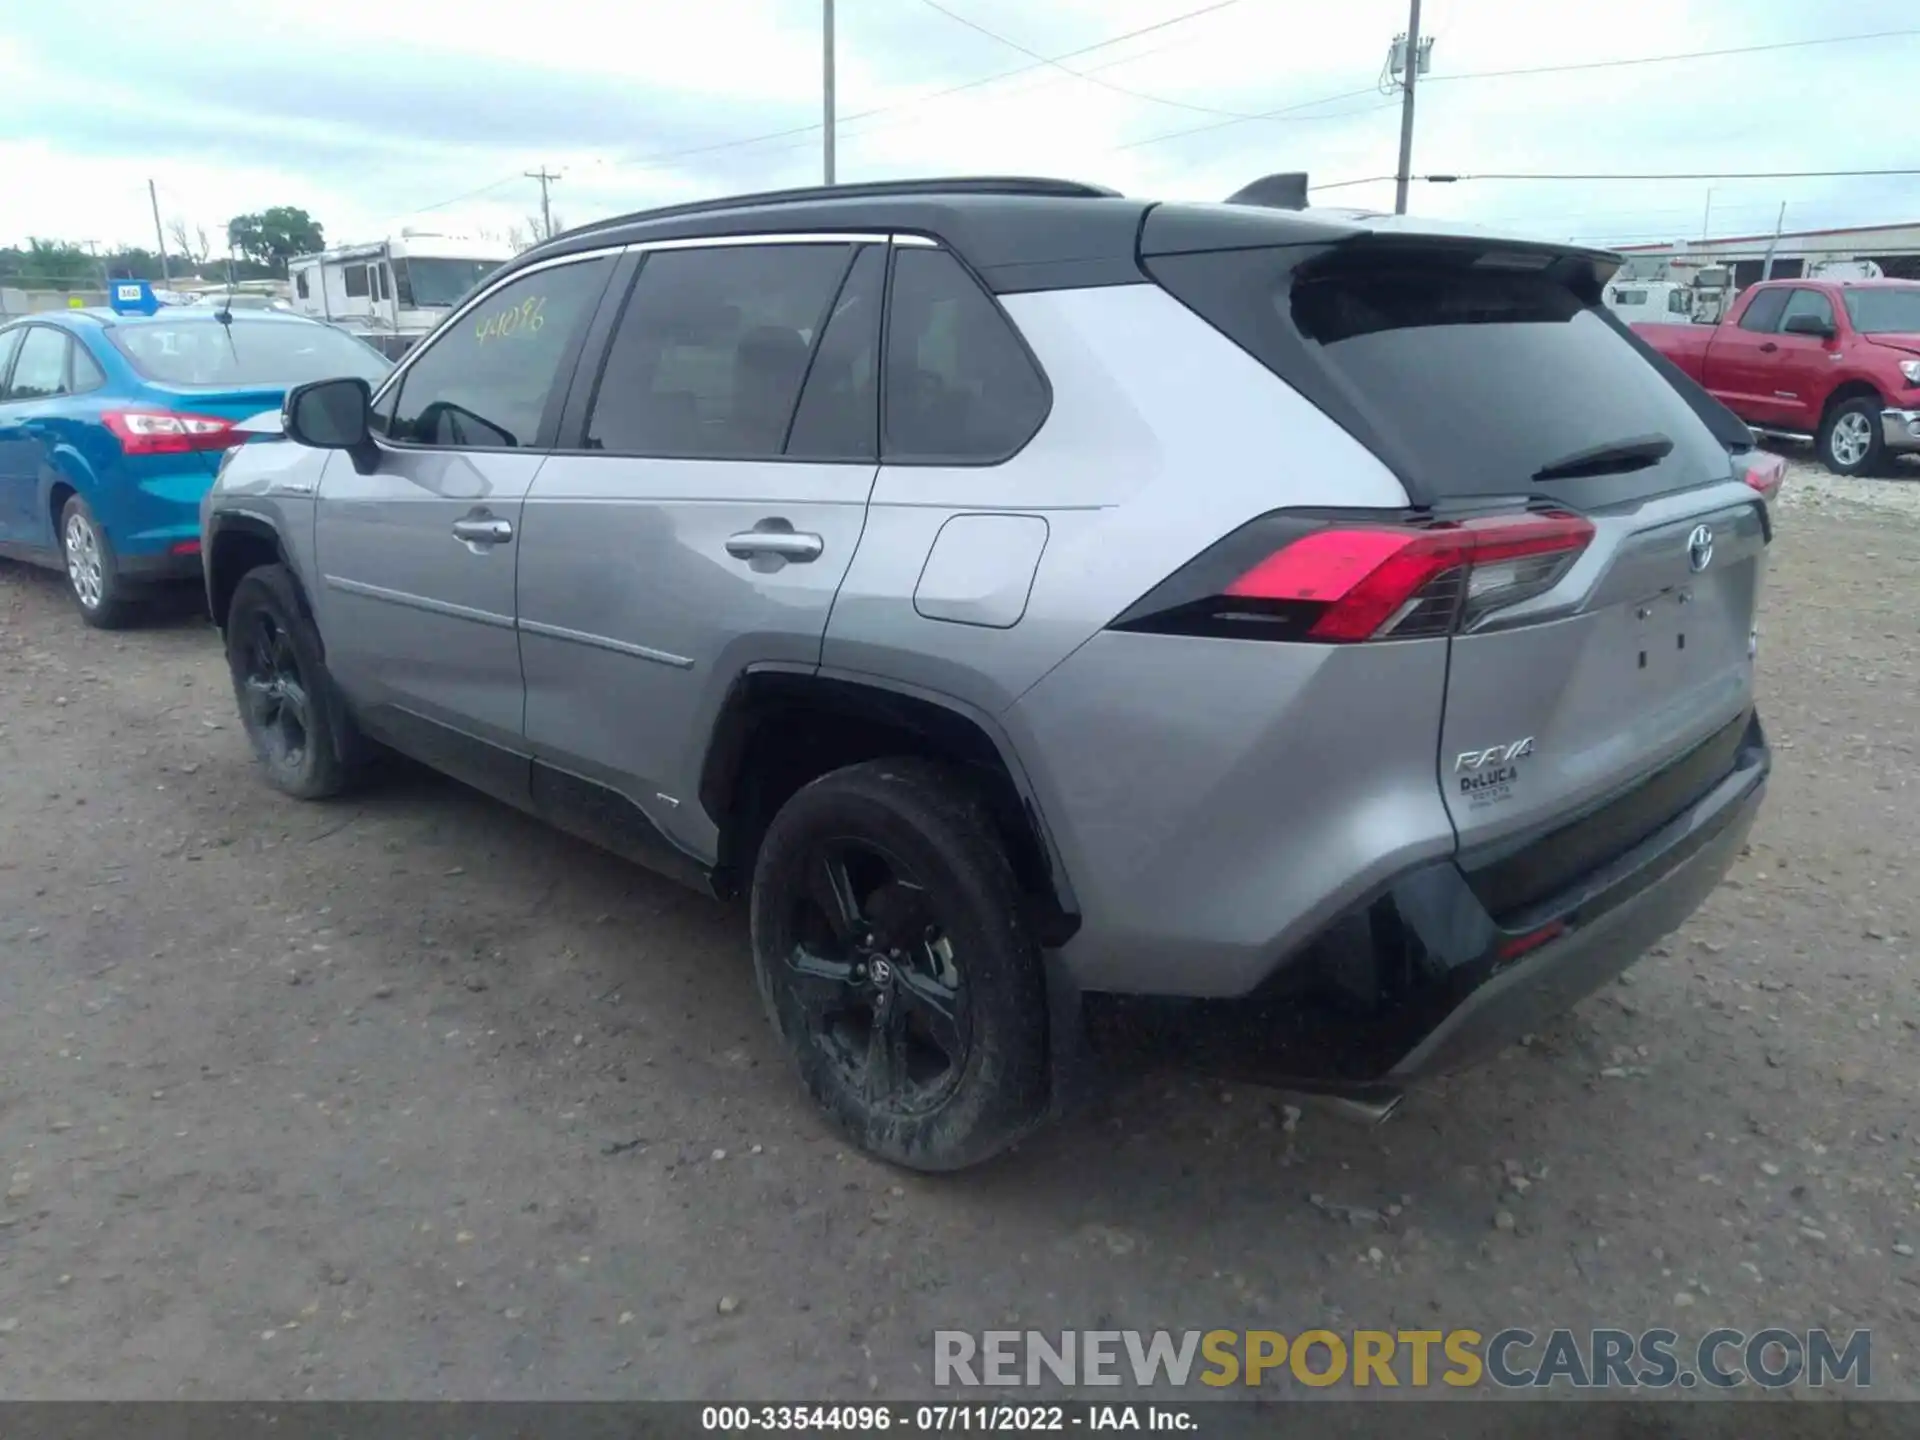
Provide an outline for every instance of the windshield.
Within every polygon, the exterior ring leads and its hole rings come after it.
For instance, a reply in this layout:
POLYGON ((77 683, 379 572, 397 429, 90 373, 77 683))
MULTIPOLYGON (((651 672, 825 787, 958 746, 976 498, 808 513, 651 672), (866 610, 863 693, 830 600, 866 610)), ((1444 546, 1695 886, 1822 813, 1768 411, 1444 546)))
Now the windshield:
POLYGON ((220 388, 257 385, 288 386, 316 379, 355 376, 377 385, 391 367, 391 362, 365 343, 331 327, 318 324, 235 317, 229 327, 212 318, 115 326, 107 331, 110 340, 144 378, 163 384, 220 388))
POLYGON ((1854 329, 1865 334, 1920 334, 1920 288, 1890 288, 1849 289, 1843 291, 1844 302, 1854 329))
POLYGON ((392 265, 399 306, 406 308, 452 307, 502 262, 486 260, 408 257, 393 259, 392 265))

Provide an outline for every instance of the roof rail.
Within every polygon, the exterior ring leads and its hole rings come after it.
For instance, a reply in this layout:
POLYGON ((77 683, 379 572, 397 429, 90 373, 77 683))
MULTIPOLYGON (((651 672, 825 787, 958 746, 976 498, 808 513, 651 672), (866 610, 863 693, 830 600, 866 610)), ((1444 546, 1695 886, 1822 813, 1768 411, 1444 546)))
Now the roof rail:
POLYGON ((983 195, 1070 198, 1117 198, 1120 192, 1106 187, 1041 177, 977 177, 921 178, 794 188, 695 201, 611 217, 571 229, 553 238, 565 239, 641 222, 764 206, 815 201, 946 195, 983 195))
POLYGON ((1308 172, 1279 172, 1255 180, 1228 197, 1226 203, 1290 210, 1303 210, 1308 208, 1308 172))

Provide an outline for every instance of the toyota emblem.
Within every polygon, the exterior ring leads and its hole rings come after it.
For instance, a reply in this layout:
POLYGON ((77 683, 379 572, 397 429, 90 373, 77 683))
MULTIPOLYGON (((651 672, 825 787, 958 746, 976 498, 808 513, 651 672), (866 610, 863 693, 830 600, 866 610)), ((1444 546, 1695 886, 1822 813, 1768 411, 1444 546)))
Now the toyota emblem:
POLYGON ((1694 528, 1688 537, 1687 552, 1691 570, 1696 573, 1706 570, 1712 561, 1714 545, 1712 528, 1703 524, 1694 528))

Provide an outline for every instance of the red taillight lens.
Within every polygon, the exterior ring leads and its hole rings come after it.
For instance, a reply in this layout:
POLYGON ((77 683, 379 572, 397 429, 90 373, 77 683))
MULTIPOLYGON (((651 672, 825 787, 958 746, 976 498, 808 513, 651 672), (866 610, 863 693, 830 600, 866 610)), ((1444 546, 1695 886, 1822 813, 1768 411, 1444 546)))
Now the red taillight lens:
POLYGON ((1307 628, 1306 638, 1339 643, 1446 634, 1491 612, 1538 594, 1556 584, 1593 537, 1592 523, 1576 515, 1552 513, 1517 517, 1486 517, 1419 528, 1329 528, 1312 531, 1261 560, 1226 587, 1227 597, 1322 607, 1307 628))
POLYGON ((124 452, 129 455, 162 455, 226 449, 241 442, 246 436, 235 429, 233 422, 218 417, 152 410, 120 410, 106 412, 102 418, 107 427, 121 442, 124 452))
POLYGON ((1749 454, 1744 461, 1745 468, 1743 478, 1748 485, 1770 502, 1776 497, 1785 479, 1786 463, 1784 457, 1766 452, 1756 451, 1749 454))
POLYGON ((201 541, 196 538, 177 542, 169 547, 169 553, 178 556, 197 555, 201 553, 201 541))

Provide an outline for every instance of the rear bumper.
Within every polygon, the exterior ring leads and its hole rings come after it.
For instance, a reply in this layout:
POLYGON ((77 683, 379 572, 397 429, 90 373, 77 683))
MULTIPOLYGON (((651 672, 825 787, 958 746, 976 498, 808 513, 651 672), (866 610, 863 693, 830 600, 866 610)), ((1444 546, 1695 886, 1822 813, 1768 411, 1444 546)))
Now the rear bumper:
POLYGON ((1183 1000, 1138 996, 1089 996, 1086 1013, 1096 1046, 1113 1054, 1181 1062, 1251 1081, 1361 1094, 1394 1092, 1415 1080, 1458 1068, 1530 1032, 1619 975, 1659 939, 1681 925, 1717 886, 1739 853, 1764 798, 1771 755, 1757 717, 1749 721, 1731 767, 1675 814, 1550 898, 1496 921, 1453 861, 1418 866, 1324 931, 1304 953, 1290 955, 1259 990, 1234 1000, 1183 1000))
POLYGON ((1920 410, 1888 408, 1881 412, 1884 445, 1888 450, 1902 453, 1920 451, 1920 410))
POLYGON ((199 579, 201 572, 201 559, 196 536, 186 536, 180 543, 191 540, 196 544, 192 553, 180 554, 169 551, 116 556, 117 568, 126 579, 144 583, 158 583, 199 579))

